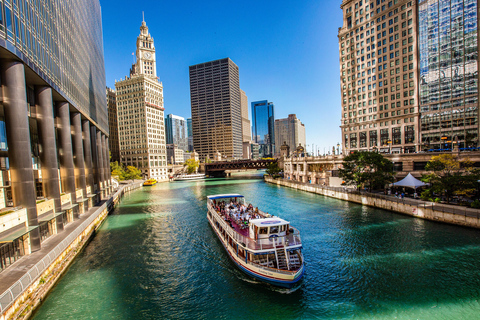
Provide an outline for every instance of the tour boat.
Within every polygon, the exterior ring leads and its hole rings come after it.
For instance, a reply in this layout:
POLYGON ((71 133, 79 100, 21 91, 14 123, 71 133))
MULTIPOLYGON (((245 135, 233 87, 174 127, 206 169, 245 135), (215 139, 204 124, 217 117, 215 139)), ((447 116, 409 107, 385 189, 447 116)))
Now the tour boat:
POLYGON ((157 180, 153 178, 146 180, 143 184, 143 186, 152 186, 156 184, 157 182, 157 180))
POLYGON ((304 264, 302 252, 302 245, 299 231, 291 226, 289 222, 278 217, 272 216, 259 210, 251 205, 246 205, 244 196, 237 194, 207 195, 207 218, 211 226, 222 243, 232 261, 245 273, 257 279, 279 287, 291 288, 297 284, 303 276, 304 270, 304 264))
POLYGON ((184 174, 182 175, 181 175, 174 177, 173 178, 174 181, 181 181, 198 180, 205 179, 207 175, 203 174, 184 174))

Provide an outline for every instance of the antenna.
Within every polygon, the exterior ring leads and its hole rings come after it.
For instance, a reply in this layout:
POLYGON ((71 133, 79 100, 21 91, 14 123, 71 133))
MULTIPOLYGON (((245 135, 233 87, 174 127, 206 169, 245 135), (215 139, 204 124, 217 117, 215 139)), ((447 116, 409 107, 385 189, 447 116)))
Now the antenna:
POLYGON ((144 11, 142 11, 142 21, 145 22, 144 19, 144 11))

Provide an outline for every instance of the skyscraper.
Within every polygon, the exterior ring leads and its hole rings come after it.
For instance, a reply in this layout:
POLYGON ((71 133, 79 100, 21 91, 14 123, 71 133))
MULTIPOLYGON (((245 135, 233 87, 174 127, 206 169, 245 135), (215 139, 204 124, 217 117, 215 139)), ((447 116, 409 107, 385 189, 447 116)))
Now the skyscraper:
POLYGON ((192 124, 192 120, 193 119, 189 118, 187 120, 187 127, 188 145, 188 152, 192 152, 193 150, 193 135, 192 124))
POLYGON ((230 58, 223 59, 194 65, 189 67, 193 141, 195 151, 198 152, 201 158, 211 157, 218 152, 224 157, 231 158, 242 158, 242 127, 240 99, 239 72, 238 67, 230 58))
POLYGON ((439 149, 452 149, 452 144, 457 143, 460 148, 477 147, 479 134, 478 117, 478 6, 476 0, 419 0, 420 90, 421 128, 422 150, 439 149))
POLYGON ((287 119, 275 119, 275 138, 276 154, 280 154, 280 148, 285 142, 288 146, 293 153, 299 145, 306 148, 306 142, 305 127, 303 123, 297 118, 295 114, 290 114, 287 119))
POLYGON ((111 157, 110 162, 120 162, 119 140, 118 131, 117 111, 116 98, 116 94, 115 90, 107 87, 106 91, 107 97, 108 118, 109 134, 110 132, 109 139, 110 155, 111 157))
POLYGON ((377 150, 381 152, 404 153, 419 151, 419 114, 417 81, 418 77, 417 46, 417 0, 371 1, 361 0, 344 0, 341 6, 343 13, 343 24, 338 33, 339 42, 342 107, 341 127, 343 138, 343 151, 348 152, 358 150, 377 150))
POLYGON ((275 154, 274 118, 274 104, 265 100, 261 101, 251 102, 252 112, 252 134, 253 142, 259 144, 259 157, 262 158, 267 157, 271 157, 275 154))
POLYGON ((105 90, 106 86, 103 47, 101 8, 98 0, 59 0, 55 1, 5 1, 1 3, 2 20, 0 24, 0 76, 2 85, 0 107, 0 147, 3 151, 0 158, 0 209, 11 207, 1 213, 4 223, 0 224, 0 233, 4 239, 7 234, 11 238, 0 243, 0 271, 22 256, 41 248, 41 243, 50 236, 64 229, 64 225, 78 218, 88 206, 86 198, 111 187, 108 161, 108 122, 105 90), (37 199, 42 199, 42 203, 49 203, 48 211, 41 210, 37 199))
POLYGON ((154 40, 149 33, 147 24, 143 20, 140 29, 140 34, 137 38, 136 63, 132 66, 129 77, 115 83, 117 94, 117 105, 121 163, 134 166, 140 169, 144 177, 162 180, 168 179, 167 172, 166 146, 164 125, 163 86, 156 75, 156 60, 154 40))
POLYGON ((177 148, 184 151, 188 151, 188 142, 187 123, 183 117, 178 116, 170 114, 165 117, 166 142, 168 144, 175 144, 177 148))
POLYGON ((242 126, 242 130, 243 152, 243 158, 248 160, 251 156, 251 141, 252 143, 251 134, 251 124, 248 115, 248 98, 244 91, 240 89, 241 97, 241 106, 242 126))

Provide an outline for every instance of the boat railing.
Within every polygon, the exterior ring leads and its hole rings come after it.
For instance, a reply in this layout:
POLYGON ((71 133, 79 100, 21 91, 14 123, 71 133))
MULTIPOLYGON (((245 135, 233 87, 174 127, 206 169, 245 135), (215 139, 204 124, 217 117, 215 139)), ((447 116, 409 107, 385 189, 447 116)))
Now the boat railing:
POLYGON ((227 232, 230 237, 239 243, 246 248, 252 250, 275 250, 279 248, 286 248, 296 246, 301 246, 301 239, 299 231, 295 228, 291 227, 289 228, 294 231, 285 236, 272 236, 268 238, 264 239, 257 239, 257 240, 246 237, 236 232, 222 217, 209 203, 208 208, 211 212, 216 214, 217 220, 221 224, 223 229, 227 232))

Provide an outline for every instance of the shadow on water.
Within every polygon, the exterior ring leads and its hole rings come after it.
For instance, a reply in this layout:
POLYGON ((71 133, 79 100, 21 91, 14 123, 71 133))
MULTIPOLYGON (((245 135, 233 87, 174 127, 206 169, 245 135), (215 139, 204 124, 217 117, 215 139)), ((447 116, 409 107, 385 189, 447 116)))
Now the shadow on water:
POLYGON ((479 318, 480 276, 480 233, 476 230, 434 223, 290 189, 266 184, 260 180, 235 177, 199 183, 189 181, 181 189, 172 184, 162 184, 128 194, 54 289, 34 319, 216 319, 220 318, 235 319, 393 319, 426 319, 479 318), (289 221, 301 231, 306 267, 304 279, 296 292, 286 292, 256 281, 243 274, 231 261, 206 220, 206 196, 217 193, 240 193, 256 206, 289 221))

